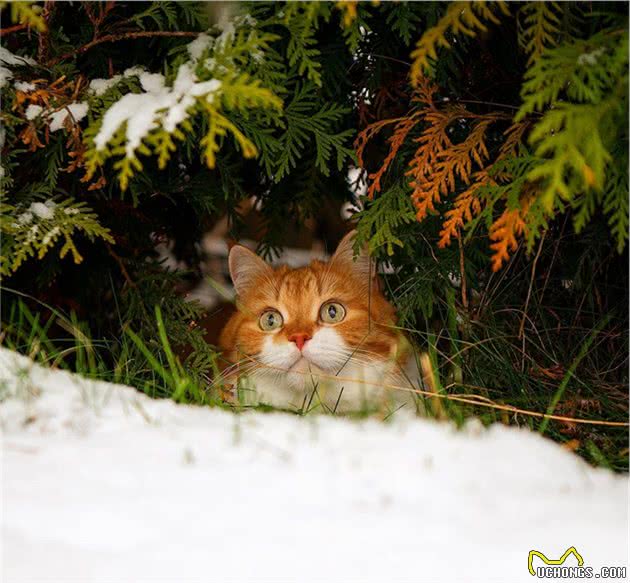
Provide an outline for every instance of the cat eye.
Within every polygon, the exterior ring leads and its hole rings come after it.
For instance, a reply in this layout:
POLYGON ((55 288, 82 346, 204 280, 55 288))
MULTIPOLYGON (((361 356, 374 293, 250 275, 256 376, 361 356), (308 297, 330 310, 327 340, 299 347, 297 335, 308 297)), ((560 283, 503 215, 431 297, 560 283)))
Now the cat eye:
POLYGON ((276 310, 267 310, 260 316, 259 323, 260 328, 264 331, 272 331, 280 328, 283 324, 283 318, 281 314, 276 310))
POLYGON ((328 323, 333 324, 341 322, 345 318, 346 312, 345 308, 339 303, 335 302, 329 302, 322 305, 320 309, 320 318, 324 323, 328 323))

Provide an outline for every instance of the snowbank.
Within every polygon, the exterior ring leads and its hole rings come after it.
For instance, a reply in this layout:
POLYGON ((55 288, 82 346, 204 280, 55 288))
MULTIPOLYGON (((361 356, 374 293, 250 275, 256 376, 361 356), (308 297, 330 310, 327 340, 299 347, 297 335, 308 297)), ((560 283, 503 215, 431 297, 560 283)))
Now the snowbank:
POLYGON ((64 372, 46 370, 5 349, 0 349, 0 419, 3 430, 3 570, 6 581, 92 582, 191 581, 445 581, 534 581, 527 569, 528 552, 533 548, 554 559, 574 545, 590 567, 627 565, 627 478, 592 468, 556 444, 529 432, 497 425, 486 431, 474 424, 459 433, 447 425, 407 418, 385 424, 372 420, 359 423, 325 416, 300 417, 281 414, 237 414, 152 400, 127 387, 92 382, 64 372))

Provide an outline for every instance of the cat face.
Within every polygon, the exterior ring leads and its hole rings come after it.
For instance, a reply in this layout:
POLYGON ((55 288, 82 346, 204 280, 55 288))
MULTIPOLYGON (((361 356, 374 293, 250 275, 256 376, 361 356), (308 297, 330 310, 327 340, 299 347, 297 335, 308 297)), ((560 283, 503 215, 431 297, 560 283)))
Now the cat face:
POLYGON ((232 247, 229 258, 230 271, 238 296, 238 313, 227 326, 221 340, 222 347, 250 357, 274 370, 289 373, 303 373, 322 371, 329 374, 336 374, 351 362, 363 365, 392 358, 396 351, 398 335, 391 327, 395 322, 395 311, 380 293, 368 255, 364 252, 353 259, 353 240, 356 233, 352 232, 344 238, 329 262, 314 261, 306 267, 291 269, 285 266, 274 269, 252 252, 241 246, 232 247))

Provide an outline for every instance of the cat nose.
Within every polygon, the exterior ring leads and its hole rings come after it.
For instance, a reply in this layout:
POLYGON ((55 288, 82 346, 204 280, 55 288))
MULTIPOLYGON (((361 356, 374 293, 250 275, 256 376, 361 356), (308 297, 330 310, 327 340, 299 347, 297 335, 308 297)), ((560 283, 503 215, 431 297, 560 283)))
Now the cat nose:
POLYGON ((307 341, 311 339, 311 336, 305 333, 296 333, 289 336, 288 339, 290 342, 294 342, 299 350, 301 351, 307 341))

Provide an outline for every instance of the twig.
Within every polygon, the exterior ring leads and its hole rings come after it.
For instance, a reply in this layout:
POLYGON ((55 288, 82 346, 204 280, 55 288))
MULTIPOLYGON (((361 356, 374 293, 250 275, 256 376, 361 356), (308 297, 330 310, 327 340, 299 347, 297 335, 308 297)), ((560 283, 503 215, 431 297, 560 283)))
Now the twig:
POLYGON ((490 106, 507 108, 515 110, 521 109, 517 106, 496 102, 479 100, 461 99, 454 99, 450 101, 453 103, 466 103, 471 104, 486 105, 490 106))
POLYGON ((23 23, 0 29, 0 36, 3 36, 10 33, 15 32, 26 29, 29 26, 25 23, 23 23))
POLYGON ((559 246, 563 238, 564 232, 570 215, 567 215, 564 221, 559 235, 556 239, 552 256, 547 271, 545 279, 540 296, 540 301, 542 302, 544 295, 546 291, 552 269, 554 263, 559 249, 559 246))
POLYGON ((462 242, 461 237, 458 238, 459 250, 459 260, 461 283, 461 290, 462 302, 463 306, 467 311, 468 307, 467 288, 465 269, 465 262, 463 246, 462 242))
POLYGON ((399 59, 389 56, 376 53, 372 53, 372 55, 371 56, 398 63, 408 67, 412 66, 410 62, 399 59))
MULTIPOLYGON (((492 272, 488 280, 481 297, 476 312, 477 314, 481 314, 484 308, 484 306, 489 305, 492 300, 495 293, 500 288, 501 284, 509 272, 511 267, 515 264, 517 256, 522 247, 522 243, 519 242, 517 249, 511 256, 506 266, 497 273, 499 273, 498 280, 492 289, 489 288, 497 272, 492 272)), ((518 276, 523 272, 520 272, 515 275, 518 276)))
POLYGON ((140 32, 135 32, 115 34, 106 35, 90 42, 78 48, 52 60, 47 64, 51 65, 71 57, 85 53, 95 46, 105 43, 138 38, 163 37, 196 37, 201 33, 188 31, 144 31, 140 32))
MULTIPOLYGON (((535 278, 536 266, 542 250, 546 233, 544 233, 541 239, 536 255, 532 264, 530 282, 523 311, 523 314, 519 328, 519 332, 518 336, 522 341, 522 351, 525 355, 525 339, 524 332, 526 317, 535 278)), ((521 373, 524 369, 524 357, 522 358, 521 373)))
POLYGON ((44 62, 47 60, 50 49, 50 22, 52 18, 52 14, 55 7, 54 1, 48 0, 44 4, 44 8, 42 12, 42 17, 46 25, 45 30, 40 32, 38 40, 38 62, 44 62))
POLYGON ((107 250, 111 257, 116 261, 120 268, 121 272, 128 284, 132 287, 137 287, 134 281, 131 279, 122 259, 113 250, 110 245, 106 243, 107 250))

